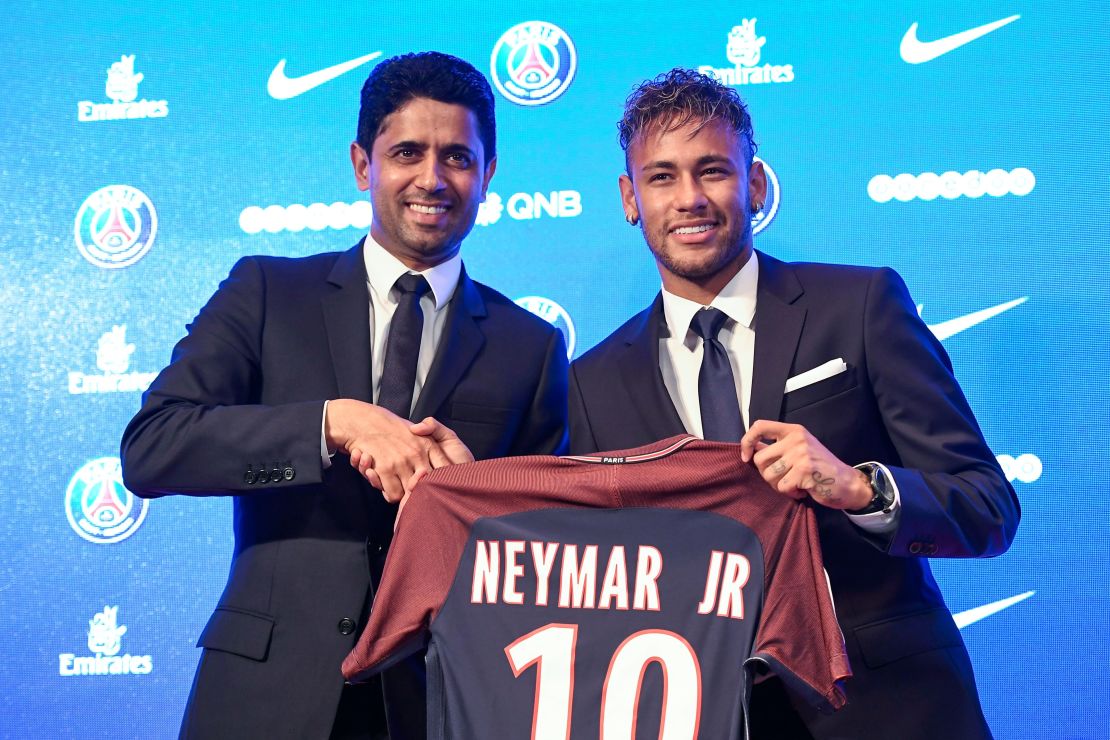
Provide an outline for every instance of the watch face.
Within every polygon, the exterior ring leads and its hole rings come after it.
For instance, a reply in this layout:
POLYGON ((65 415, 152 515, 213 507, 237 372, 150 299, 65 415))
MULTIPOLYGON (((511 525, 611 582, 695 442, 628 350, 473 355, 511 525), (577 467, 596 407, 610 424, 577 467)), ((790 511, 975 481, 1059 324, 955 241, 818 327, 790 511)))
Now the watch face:
POLYGON ((870 483, 875 495, 877 502, 882 502, 878 509, 889 513, 889 511, 894 502, 895 498, 888 476, 879 466, 874 466, 871 472, 870 479, 870 483))

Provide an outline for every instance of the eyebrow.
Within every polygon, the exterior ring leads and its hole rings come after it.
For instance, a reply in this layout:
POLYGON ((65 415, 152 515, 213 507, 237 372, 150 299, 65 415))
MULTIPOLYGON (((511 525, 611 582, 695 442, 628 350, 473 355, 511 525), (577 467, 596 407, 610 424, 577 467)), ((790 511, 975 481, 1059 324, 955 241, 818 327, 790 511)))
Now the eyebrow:
MULTIPOLYGON (((701 156, 695 161, 695 166, 702 166, 717 163, 725 163, 732 164, 732 160, 728 156, 720 154, 709 154, 701 156)), ((640 169, 643 171, 658 169, 677 169, 677 165, 674 162, 666 160, 657 160, 646 164, 640 169)))
MULTIPOLYGON (((421 151, 425 151, 429 148, 429 144, 425 142, 413 140, 407 140, 396 143, 390 147, 390 151, 396 151, 402 149, 413 149, 421 151)), ((473 158, 477 159, 477 153, 466 145, 461 143, 451 143, 443 147, 443 150, 452 153, 461 152, 469 154, 473 158)))

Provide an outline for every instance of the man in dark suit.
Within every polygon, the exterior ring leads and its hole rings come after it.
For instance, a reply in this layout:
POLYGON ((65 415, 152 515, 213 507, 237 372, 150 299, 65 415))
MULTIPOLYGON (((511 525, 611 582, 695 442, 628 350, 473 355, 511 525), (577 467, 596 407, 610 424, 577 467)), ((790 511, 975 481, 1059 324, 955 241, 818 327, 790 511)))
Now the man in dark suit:
POLYGON ((140 411, 125 430, 121 451, 128 489, 147 497, 170 494, 234 496, 235 548, 227 587, 198 644, 204 648, 181 730, 186 738, 419 738, 425 733, 422 661, 399 666, 376 683, 345 687, 339 668, 364 624, 392 535, 396 505, 427 469, 476 458, 565 451, 567 349, 558 331, 500 294, 467 278, 458 253, 495 169, 494 99, 489 84, 471 64, 430 51, 383 61, 363 87, 357 138, 350 151, 358 186, 369 191, 375 213, 369 235, 349 251, 295 259, 249 257, 239 261, 175 348, 171 363, 150 386, 140 411))
POLYGON ((676 70, 641 85, 628 99, 620 129, 628 169, 619 182, 628 223, 640 223, 662 278, 663 291, 652 304, 571 366, 571 453, 629 448, 684 431, 742 444, 737 452, 786 497, 810 498, 817 508, 824 559, 854 674, 847 686, 848 707, 833 715, 823 715, 789 698, 774 678, 755 685, 752 698, 752 738, 888 738, 892 739, 989 738, 966 650, 925 558, 999 555, 1010 545, 1020 516, 1016 497, 986 443, 953 374, 947 354, 918 316, 903 281, 892 270, 815 264, 785 264, 753 249, 750 219, 766 198, 766 176, 754 153, 750 117, 735 91, 693 71, 676 70))

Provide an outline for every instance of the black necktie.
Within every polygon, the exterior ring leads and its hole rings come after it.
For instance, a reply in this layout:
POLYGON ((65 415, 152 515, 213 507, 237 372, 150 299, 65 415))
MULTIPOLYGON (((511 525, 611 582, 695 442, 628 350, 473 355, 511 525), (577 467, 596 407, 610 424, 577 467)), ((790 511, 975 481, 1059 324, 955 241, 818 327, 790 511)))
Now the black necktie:
POLYGON ((697 311, 692 320, 691 329, 703 339, 703 357, 698 379, 699 401, 704 440, 738 442, 745 431, 737 399, 735 380, 726 350, 717 337, 719 330, 728 317, 715 307, 697 311))
POLYGON ((404 274, 396 281, 395 286, 400 293, 398 305, 390 324, 384 358, 384 366, 379 388, 378 405, 404 418, 408 418, 411 412, 423 323, 423 315, 419 299, 429 291, 430 287, 422 275, 404 274))

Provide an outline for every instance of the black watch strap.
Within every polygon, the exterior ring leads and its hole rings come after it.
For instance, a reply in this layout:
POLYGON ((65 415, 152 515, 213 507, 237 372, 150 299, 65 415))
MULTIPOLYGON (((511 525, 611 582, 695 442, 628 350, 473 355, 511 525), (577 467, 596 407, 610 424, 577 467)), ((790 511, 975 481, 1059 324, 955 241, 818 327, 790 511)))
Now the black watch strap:
POLYGON ((845 510, 849 515, 864 515, 882 512, 889 513, 893 505, 895 497, 887 475, 878 464, 868 463, 857 467, 868 479, 872 492, 872 499, 865 507, 855 510, 845 510))

